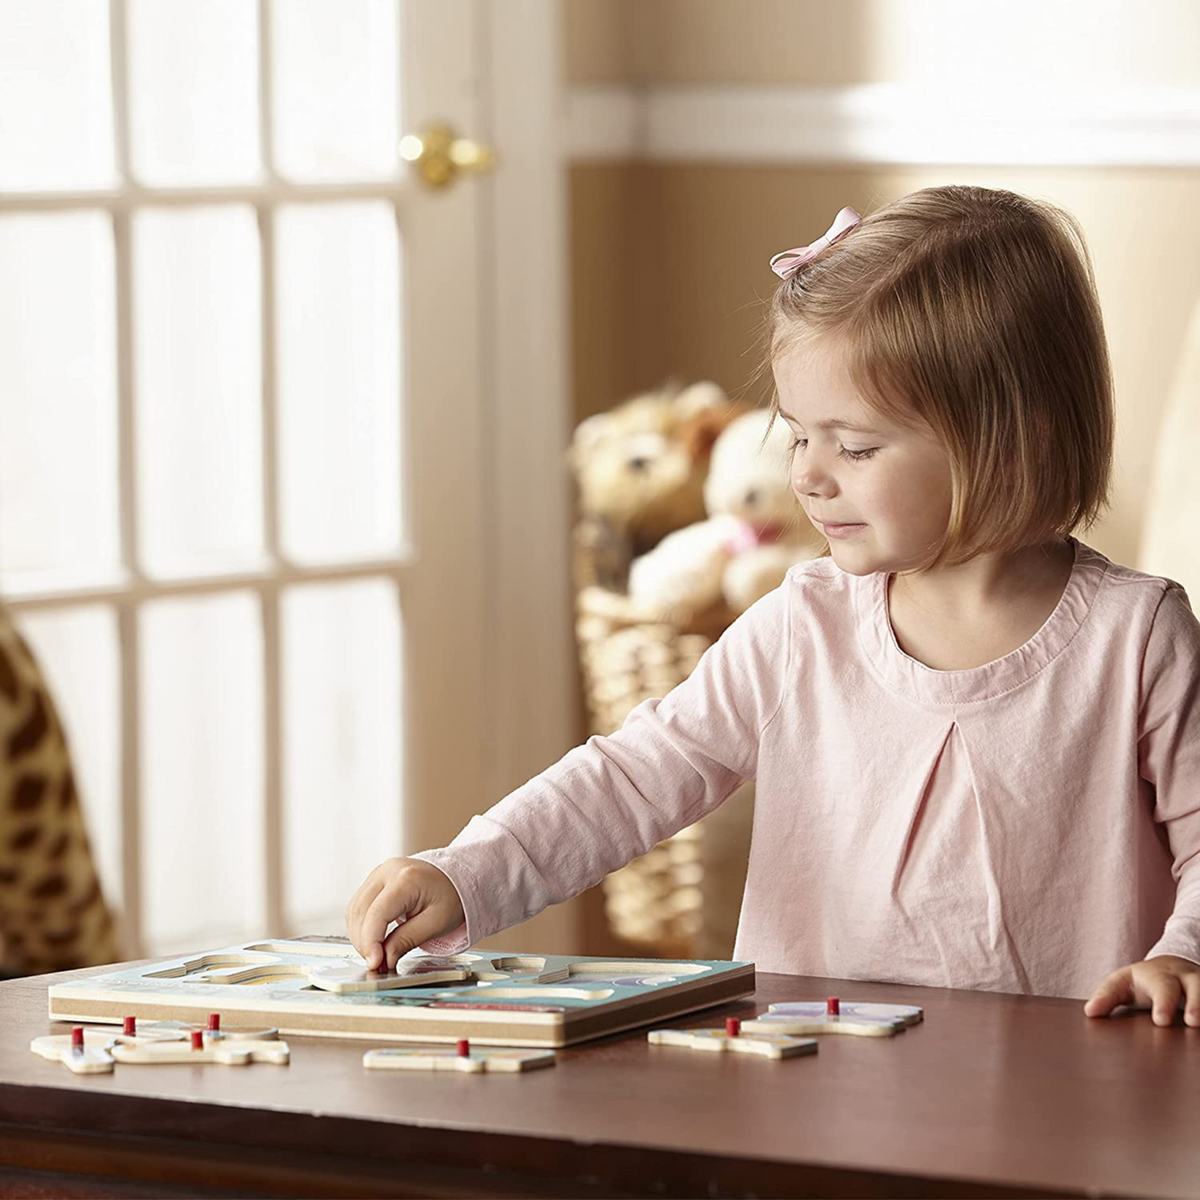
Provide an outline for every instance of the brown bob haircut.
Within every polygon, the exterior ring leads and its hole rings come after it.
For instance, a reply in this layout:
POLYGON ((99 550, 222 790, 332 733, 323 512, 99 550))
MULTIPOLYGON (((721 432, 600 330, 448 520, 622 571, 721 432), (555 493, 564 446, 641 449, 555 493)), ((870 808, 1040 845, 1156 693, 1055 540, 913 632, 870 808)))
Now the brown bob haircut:
MULTIPOLYGON (((902 427, 930 429, 948 453, 953 503, 946 532, 923 567, 963 564, 981 553, 1006 553, 1088 528, 1109 504, 1115 418, 1110 364, 1090 257, 1079 221, 1062 208, 1010 192, 971 186, 944 186, 921 189, 869 215, 778 287, 768 305, 763 369, 810 342, 834 346, 864 403, 902 427)), ((777 389, 770 404, 773 419, 780 407, 777 389)))

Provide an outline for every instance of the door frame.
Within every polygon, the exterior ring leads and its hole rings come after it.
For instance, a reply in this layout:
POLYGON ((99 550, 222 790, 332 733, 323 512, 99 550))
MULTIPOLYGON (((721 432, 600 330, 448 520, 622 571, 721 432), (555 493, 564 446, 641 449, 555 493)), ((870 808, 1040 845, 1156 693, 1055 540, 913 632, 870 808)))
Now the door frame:
MULTIPOLYGON (((457 284, 439 289, 435 311, 429 312, 427 330, 460 328, 443 354, 476 354, 478 410, 473 414, 451 395, 437 405, 411 405, 414 418, 440 424, 436 461, 412 465, 418 547, 445 538, 447 515, 464 541, 429 581, 408 603, 409 652, 478 662, 478 687, 466 694, 411 698, 406 852, 446 844, 468 820, 556 761, 577 742, 577 676, 569 569, 570 482, 565 454, 570 437, 567 172, 562 0, 465 0, 472 6, 463 25, 473 39, 474 87, 461 95, 461 112, 423 111, 421 94, 445 96, 445 88, 410 75, 409 125, 438 117, 497 148, 497 169, 428 200, 428 219, 453 219, 440 201, 475 203, 476 228, 441 274, 457 284), (457 731, 482 730, 482 746, 462 745, 457 731), (462 464, 478 462, 478 478, 463 479, 462 464), (475 313, 475 330, 468 330, 454 313, 475 313), (471 278, 478 282, 469 295, 458 285, 471 278)), ((577 951, 581 910, 570 903, 555 907, 497 941, 514 950, 577 951)), ((444 22, 454 3, 420 0, 406 18, 444 22)), ((436 72, 439 64, 427 62, 412 69, 436 72)), ((419 313, 411 336, 422 336, 419 313)))

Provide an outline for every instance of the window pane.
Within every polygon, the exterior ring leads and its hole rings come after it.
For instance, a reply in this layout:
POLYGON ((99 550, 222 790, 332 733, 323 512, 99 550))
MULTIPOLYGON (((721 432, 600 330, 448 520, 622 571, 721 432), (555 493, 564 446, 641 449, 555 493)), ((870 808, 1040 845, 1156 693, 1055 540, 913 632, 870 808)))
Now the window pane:
POLYGON ((399 852, 401 803, 400 641, 397 593, 394 583, 382 580, 292 588, 284 594, 281 611, 283 646, 283 774, 284 882, 289 930, 304 932, 337 932, 342 930, 346 902, 368 871, 383 857, 399 852))
POLYGON ((282 546, 297 561, 313 562, 395 552, 400 537, 400 253, 394 209, 384 202, 283 207, 278 214, 277 236, 278 392, 282 546))
POLYGON ((254 210, 240 205, 206 209, 146 210, 136 214, 133 227, 138 466, 142 489, 138 515, 143 559, 148 572, 159 575, 222 570, 259 560, 263 542, 262 523, 260 273, 258 233, 254 210))
POLYGON ((276 166, 282 175, 299 180, 357 179, 394 176, 398 173, 399 109, 399 64, 398 0, 272 0, 271 15, 276 166))
POLYGON ((87 606, 23 613, 18 623, 43 673, 67 738, 77 790, 92 853, 109 908, 119 916, 122 898, 122 830, 120 790, 121 746, 119 643, 115 613, 106 606, 87 606))
POLYGON ((82 212, 0 217, 0 378, 3 382, 3 435, 0 439, 0 587, 14 591, 45 585, 65 576, 112 576, 118 557, 114 251, 110 221, 102 213, 82 212))
POLYGON ((110 48, 107 0, 6 0, 0 10, 0 190, 108 187, 114 183, 113 125, 111 103, 110 48))
POLYGON ((258 178, 260 165, 258 110, 258 30, 255 4, 238 0, 130 0, 127 17, 131 156, 133 172, 141 182, 157 185, 246 181, 258 178))
POLYGON ((263 694, 261 621, 257 599, 246 591, 195 599, 155 601, 141 613, 141 698, 143 916, 147 953, 169 953, 263 933, 263 694))

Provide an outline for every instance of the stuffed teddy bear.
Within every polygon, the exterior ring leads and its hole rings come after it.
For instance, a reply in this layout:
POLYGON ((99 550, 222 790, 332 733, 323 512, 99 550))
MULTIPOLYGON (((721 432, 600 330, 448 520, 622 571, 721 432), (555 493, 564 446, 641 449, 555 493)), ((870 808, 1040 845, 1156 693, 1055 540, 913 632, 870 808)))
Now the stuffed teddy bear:
POLYGON ((630 560, 654 547, 667 533, 702 519, 706 510, 703 491, 711 449, 719 433, 738 413, 715 382, 701 382, 682 389, 672 385, 635 397, 612 410, 587 418, 577 426, 567 457, 578 484, 579 516, 576 526, 576 547, 594 566, 599 584, 624 592, 630 560))
POLYGON ((708 476, 703 489, 708 517, 665 536, 653 549, 634 560, 629 573, 629 598, 649 606, 698 612, 722 602, 738 614, 779 585, 792 564, 817 556, 824 545, 802 516, 791 488, 789 465, 789 431, 782 421, 773 422, 768 409, 755 409, 735 419, 721 433, 712 447, 708 476))

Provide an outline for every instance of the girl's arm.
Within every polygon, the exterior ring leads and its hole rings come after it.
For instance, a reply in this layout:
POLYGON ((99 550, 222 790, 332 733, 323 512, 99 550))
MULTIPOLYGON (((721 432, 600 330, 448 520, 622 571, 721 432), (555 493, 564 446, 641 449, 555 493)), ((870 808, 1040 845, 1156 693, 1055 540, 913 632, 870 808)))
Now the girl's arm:
POLYGON ((1142 695, 1138 744, 1139 774, 1156 788, 1154 819, 1164 825, 1173 857, 1172 874, 1177 884, 1176 903, 1162 936, 1141 961, 1116 970, 1098 986, 1084 1008, 1088 1016, 1105 1016, 1120 1004, 1150 1005, 1155 1024, 1170 1025, 1183 1000, 1187 1025, 1200 1026, 1200 624, 1190 609, 1184 589, 1171 582, 1160 601, 1150 633, 1142 667, 1142 695))
POLYGON ((1161 938, 1146 956, 1174 955, 1200 964, 1200 623, 1193 614, 1183 587, 1172 583, 1161 600, 1150 632, 1143 668, 1143 698, 1139 739, 1139 770, 1141 775, 1156 789, 1155 819, 1164 825, 1174 859, 1172 874, 1177 883, 1176 905, 1161 938))
POLYGON ((621 729, 608 736, 595 736, 470 822, 447 848, 427 851, 414 856, 440 869, 455 884, 466 921, 451 933, 423 944, 432 953, 452 953, 578 894, 719 806, 744 780, 756 777, 759 737, 780 709, 790 673, 791 643, 789 600, 793 585, 790 578, 743 613, 702 657, 693 672, 664 698, 645 701, 630 712, 621 729))

